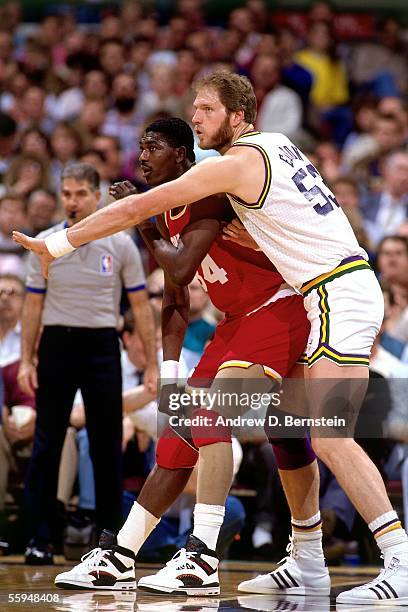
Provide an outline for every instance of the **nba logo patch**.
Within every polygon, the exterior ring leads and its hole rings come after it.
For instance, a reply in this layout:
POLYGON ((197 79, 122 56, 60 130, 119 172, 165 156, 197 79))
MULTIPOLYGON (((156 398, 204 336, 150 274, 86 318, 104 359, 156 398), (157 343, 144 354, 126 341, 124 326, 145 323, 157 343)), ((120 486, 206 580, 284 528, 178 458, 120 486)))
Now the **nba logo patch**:
POLYGON ((100 265, 100 273, 103 275, 112 275, 113 273, 113 259, 112 255, 108 254, 105 254, 101 256, 100 265))

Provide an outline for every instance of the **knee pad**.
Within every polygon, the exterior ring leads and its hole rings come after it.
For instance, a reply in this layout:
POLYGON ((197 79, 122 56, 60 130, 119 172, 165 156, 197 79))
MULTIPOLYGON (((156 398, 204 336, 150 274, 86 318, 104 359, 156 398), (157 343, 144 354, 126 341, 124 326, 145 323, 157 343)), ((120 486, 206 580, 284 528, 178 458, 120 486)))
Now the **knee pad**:
POLYGON ((199 409, 193 412, 194 425, 191 428, 191 433, 194 444, 197 448, 220 442, 227 442, 231 443, 231 426, 227 425, 222 422, 217 423, 217 419, 225 420, 225 418, 213 410, 199 409))
POLYGON ((156 448, 156 462, 159 467, 170 469, 185 469, 194 467, 198 459, 198 450, 178 435, 168 426, 160 438, 156 448))
POLYGON ((309 438, 305 437, 306 438, 269 438, 269 441, 272 445, 277 463, 279 469, 286 470, 294 470, 308 465, 316 459, 316 456, 314 452, 309 438))

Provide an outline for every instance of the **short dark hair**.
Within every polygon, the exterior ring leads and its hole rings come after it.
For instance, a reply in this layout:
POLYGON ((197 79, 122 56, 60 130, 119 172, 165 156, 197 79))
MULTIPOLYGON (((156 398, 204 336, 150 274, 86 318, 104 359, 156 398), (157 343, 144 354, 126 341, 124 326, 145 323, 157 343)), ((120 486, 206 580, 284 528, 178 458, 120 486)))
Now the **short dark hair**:
POLYGON ((61 184, 64 179, 72 178, 78 181, 87 181, 92 190, 99 190, 100 184, 100 176, 98 172, 92 165, 85 163, 70 163, 65 166, 61 174, 61 184))
POLYGON ((185 147, 187 159, 193 162, 195 161, 194 144, 194 136, 191 127, 182 119, 174 117, 171 117, 167 119, 159 119, 149 124, 145 129, 145 133, 154 132, 162 134, 165 138, 168 144, 172 147, 185 147))
POLYGON ((385 242, 390 241, 398 242, 405 247, 408 256, 408 238, 404 236, 398 235, 389 235, 384 237, 380 240, 380 241, 377 248, 377 256, 380 255, 380 252, 385 242))
POLYGON ((0 281, 3 280, 9 280, 15 282, 19 284, 21 288, 23 293, 25 293, 25 289, 26 290, 24 281, 18 276, 14 274, 8 273, 3 273, 5 274, 0 274, 0 281))
POLYGON ((201 78, 193 84, 196 92, 204 87, 211 87, 216 90, 222 103, 229 113, 244 110, 244 118, 246 122, 252 124, 255 122, 257 111, 257 102, 253 87, 249 79, 236 73, 230 72, 224 70, 212 73, 201 78))

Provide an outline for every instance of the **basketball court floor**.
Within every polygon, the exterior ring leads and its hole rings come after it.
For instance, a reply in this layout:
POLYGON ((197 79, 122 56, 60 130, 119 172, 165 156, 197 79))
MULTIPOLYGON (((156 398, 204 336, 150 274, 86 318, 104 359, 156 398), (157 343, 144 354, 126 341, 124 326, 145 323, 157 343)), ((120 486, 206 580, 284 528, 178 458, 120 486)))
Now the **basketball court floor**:
MULTIPOLYGON (((209 612, 216 611, 229 612, 241 610, 270 611, 328 612, 336 609, 335 597, 341 591, 368 581, 378 574, 380 568, 360 567, 337 567, 331 569, 332 583, 331 598, 309 598, 291 596, 281 597, 263 595, 239 594, 236 589, 238 583, 262 572, 271 571, 275 566, 267 563, 236 561, 223 561, 220 566, 221 596, 204 598, 177 596, 158 596, 139 591, 122 593, 118 592, 97 592, 56 589, 53 585, 54 577, 74 564, 67 564, 63 557, 57 557, 55 566, 31 567, 24 564, 21 556, 10 556, 0 560, 0 612, 56 611, 77 612, 109 611, 128 612, 138 611, 153 612, 209 612)), ((379 607, 369 606, 343 606, 336 608, 345 612, 374 612, 379 607)), ((155 572, 160 565, 137 565, 137 578, 155 572)), ((387 611, 395 609, 387 606, 387 611)), ((408 608, 395 608, 400 611, 408 608)))

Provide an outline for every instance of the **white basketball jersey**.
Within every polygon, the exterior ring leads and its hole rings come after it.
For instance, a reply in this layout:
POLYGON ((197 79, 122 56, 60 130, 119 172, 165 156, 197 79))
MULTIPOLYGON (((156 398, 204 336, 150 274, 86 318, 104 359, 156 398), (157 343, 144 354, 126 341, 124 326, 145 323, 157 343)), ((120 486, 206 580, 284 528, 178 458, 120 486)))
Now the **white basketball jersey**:
POLYGON ((325 184, 321 176, 305 155, 284 134, 251 132, 240 137, 232 146, 246 146, 256 148, 263 155, 265 166, 265 184, 258 202, 251 204, 246 203, 235 197, 227 194, 236 213, 248 231, 288 283, 298 290, 306 282, 332 270, 339 265, 342 260, 351 256, 359 255, 368 260, 366 252, 361 248, 347 219, 329 188, 325 184))

